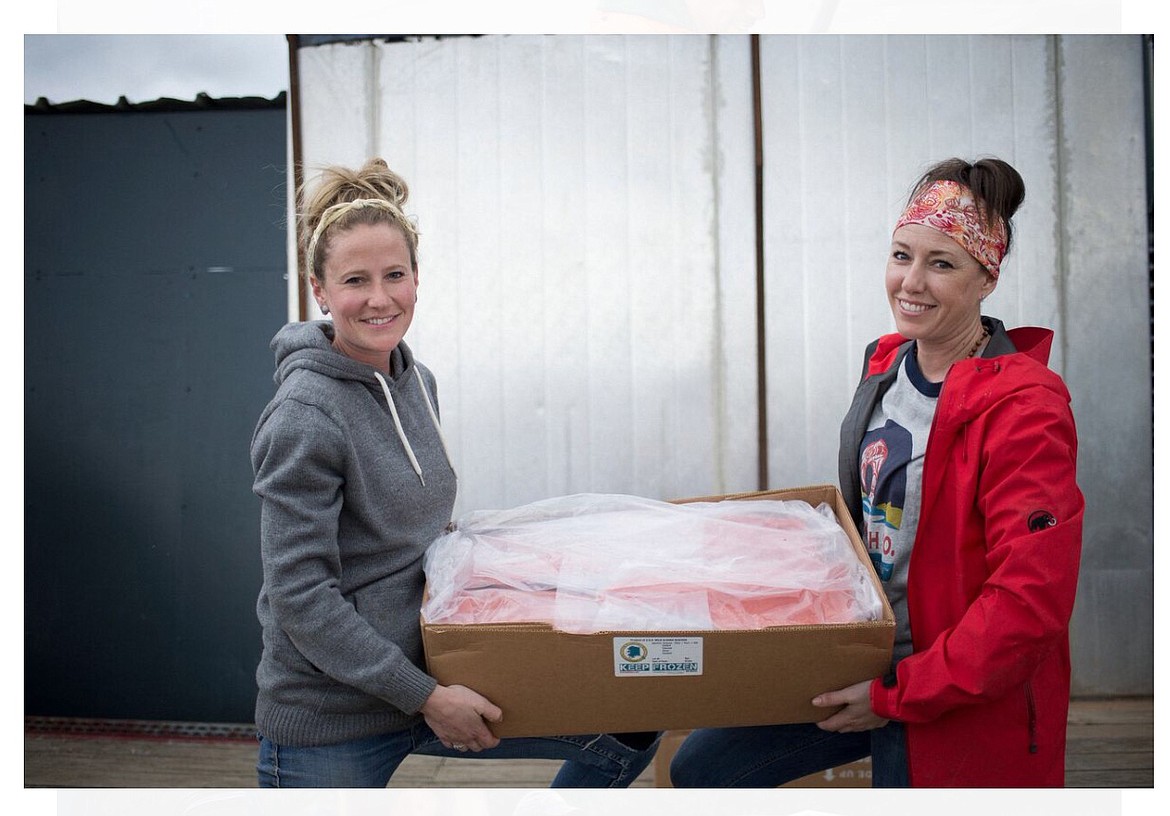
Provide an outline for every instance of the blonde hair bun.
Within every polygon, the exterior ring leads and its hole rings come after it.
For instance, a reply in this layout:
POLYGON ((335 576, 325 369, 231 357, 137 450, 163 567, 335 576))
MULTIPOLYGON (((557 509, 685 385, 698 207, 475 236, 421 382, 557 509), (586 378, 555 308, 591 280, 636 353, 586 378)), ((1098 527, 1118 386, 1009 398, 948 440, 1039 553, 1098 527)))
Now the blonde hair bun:
POLYGON ((409 246, 412 264, 417 268, 418 229, 413 222, 404 215, 403 208, 409 197, 409 188, 405 180, 391 169, 383 158, 369 158, 358 170, 338 165, 328 166, 322 169, 311 191, 302 186, 298 234, 305 256, 306 274, 323 279, 323 266, 328 255, 330 235, 362 224, 387 223, 402 230, 409 246), (343 205, 358 201, 384 203, 389 206, 357 206, 347 209, 343 205))

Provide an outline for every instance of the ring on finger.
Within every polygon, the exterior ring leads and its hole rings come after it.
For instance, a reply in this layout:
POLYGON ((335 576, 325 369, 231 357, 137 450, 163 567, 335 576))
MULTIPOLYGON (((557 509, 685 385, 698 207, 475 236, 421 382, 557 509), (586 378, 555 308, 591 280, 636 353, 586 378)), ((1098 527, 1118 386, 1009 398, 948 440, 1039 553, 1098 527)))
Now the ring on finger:
POLYGON ((452 746, 455 750, 462 752, 468 750, 468 746, 464 744, 453 743, 452 746))

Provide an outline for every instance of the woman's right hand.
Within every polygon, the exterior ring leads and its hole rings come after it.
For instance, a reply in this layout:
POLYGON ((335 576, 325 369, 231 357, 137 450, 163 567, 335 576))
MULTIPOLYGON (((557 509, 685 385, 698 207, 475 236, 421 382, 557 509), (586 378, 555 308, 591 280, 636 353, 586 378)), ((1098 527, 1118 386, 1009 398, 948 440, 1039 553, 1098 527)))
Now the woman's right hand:
POLYGON ((497 746, 500 740, 491 733, 487 726, 487 722, 501 722, 502 710, 477 692, 460 685, 445 686, 437 685, 420 710, 429 726, 445 747, 476 752, 497 746))

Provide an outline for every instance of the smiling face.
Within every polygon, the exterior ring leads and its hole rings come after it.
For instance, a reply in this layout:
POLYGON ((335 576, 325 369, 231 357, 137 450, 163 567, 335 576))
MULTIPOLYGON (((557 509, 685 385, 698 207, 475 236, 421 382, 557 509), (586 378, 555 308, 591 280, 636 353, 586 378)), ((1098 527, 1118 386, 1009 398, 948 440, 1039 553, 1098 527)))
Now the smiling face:
POLYGON ((980 319, 980 300, 995 289, 996 282, 980 264, 951 238, 933 228, 918 224, 906 224, 895 231, 886 270, 886 289, 898 332, 924 346, 942 346, 967 344, 980 319))
POLYGON ((331 236, 323 269, 324 281, 316 277, 311 278, 314 295, 329 311, 333 318, 335 332, 334 345, 342 354, 388 372, 390 354, 402 339, 412 322, 418 283, 417 269, 413 268, 408 244, 402 230, 387 223, 359 224, 331 236))

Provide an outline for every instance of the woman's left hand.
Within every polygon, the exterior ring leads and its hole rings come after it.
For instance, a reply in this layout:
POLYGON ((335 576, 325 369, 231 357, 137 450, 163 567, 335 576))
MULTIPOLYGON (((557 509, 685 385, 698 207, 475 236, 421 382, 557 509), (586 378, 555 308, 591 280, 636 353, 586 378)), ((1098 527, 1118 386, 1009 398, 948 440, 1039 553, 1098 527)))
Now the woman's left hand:
POLYGON ((823 730, 838 732, 855 732, 869 730, 881 727, 887 724, 890 720, 878 716, 872 711, 869 692, 871 681, 864 681, 839 690, 828 692, 819 695, 812 700, 813 706, 828 707, 846 706, 844 708, 817 724, 823 730))

